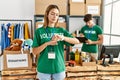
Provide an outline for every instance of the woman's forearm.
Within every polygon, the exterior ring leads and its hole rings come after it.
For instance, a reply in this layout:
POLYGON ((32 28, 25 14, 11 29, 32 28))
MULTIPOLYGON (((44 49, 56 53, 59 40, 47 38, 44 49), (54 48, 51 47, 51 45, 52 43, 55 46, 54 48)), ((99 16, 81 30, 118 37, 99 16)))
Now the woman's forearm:
POLYGON ((33 54, 37 55, 41 53, 47 46, 49 44, 45 43, 41 45, 41 46, 33 48, 33 54))
POLYGON ((64 41, 65 41, 72 44, 79 44, 80 43, 78 39, 74 38, 64 37, 64 41))

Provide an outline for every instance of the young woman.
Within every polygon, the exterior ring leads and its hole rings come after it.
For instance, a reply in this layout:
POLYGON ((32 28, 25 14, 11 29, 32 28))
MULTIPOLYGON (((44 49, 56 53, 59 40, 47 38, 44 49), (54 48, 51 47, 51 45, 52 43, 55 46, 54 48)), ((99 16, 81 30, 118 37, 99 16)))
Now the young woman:
POLYGON ((64 80, 65 76, 65 70, 64 53, 64 44, 68 46, 72 46, 74 44, 78 44, 79 42, 79 40, 75 38, 73 38, 71 34, 69 32, 62 28, 58 27, 55 26, 57 25, 60 12, 58 6, 54 5, 49 5, 46 10, 44 17, 44 23, 43 27, 37 29, 35 32, 33 43, 33 52, 35 55, 39 54, 39 56, 37 64, 38 78, 41 80, 64 80))

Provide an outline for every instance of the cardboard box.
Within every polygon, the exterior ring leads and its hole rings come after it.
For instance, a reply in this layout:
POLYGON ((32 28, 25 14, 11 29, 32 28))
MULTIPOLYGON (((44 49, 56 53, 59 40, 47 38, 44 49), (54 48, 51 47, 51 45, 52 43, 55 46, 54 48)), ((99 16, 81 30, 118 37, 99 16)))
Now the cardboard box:
MULTIPOLYGON (((66 22, 59 22, 57 26, 58 27, 62 27, 66 29, 66 22)), ((43 22, 36 22, 36 28, 42 27, 43 26, 43 22)))
POLYGON ((38 15, 44 15, 45 13, 46 8, 51 4, 54 4, 58 6, 60 10, 60 15, 66 15, 67 13, 67 0, 35 0, 35 14, 38 15))
POLYGON ((70 6, 70 15, 76 15, 81 16, 85 15, 85 4, 83 3, 71 3, 70 6))
POLYGON ((58 27, 62 27, 66 29, 67 29, 66 24, 66 22, 59 22, 57 26, 58 27))
POLYGON ((101 0, 86 0, 86 4, 101 4, 101 0))
POLYGON ((89 62, 82 62, 82 64, 80 65, 85 66, 96 66, 96 62, 95 58, 91 56, 91 61, 89 62))
POLYGON ((82 62, 82 66, 96 66, 96 62, 82 62))
POLYGON ((31 53, 26 52, 22 54, 21 55, 21 51, 4 51, 3 60, 3 67, 4 65, 3 70, 10 70, 23 69, 32 69, 32 60, 30 54, 31 53))
POLYGON ((85 3, 85 0, 69 0, 70 5, 72 3, 85 3))
POLYGON ((102 5, 98 4, 86 4, 86 10, 85 14, 92 14, 94 16, 100 16, 100 10, 101 12, 100 8, 101 10, 100 6, 102 5))

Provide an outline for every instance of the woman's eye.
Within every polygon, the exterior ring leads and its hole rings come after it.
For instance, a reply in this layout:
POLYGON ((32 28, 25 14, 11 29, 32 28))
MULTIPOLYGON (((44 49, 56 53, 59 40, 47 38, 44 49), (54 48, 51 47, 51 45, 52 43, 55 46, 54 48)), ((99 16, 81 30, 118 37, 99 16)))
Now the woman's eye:
POLYGON ((51 15, 59 16, 59 14, 51 13, 51 15))
POLYGON ((51 13, 51 15, 56 15, 53 13, 51 13))

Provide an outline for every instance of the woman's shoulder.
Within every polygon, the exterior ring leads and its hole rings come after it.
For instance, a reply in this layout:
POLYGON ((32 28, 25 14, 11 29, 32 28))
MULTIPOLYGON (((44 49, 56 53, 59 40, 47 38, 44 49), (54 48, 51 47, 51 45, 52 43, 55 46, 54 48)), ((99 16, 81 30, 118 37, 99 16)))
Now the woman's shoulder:
POLYGON ((44 27, 38 27, 40 28, 36 28, 35 31, 40 31, 44 30, 44 27))
POLYGON ((67 30, 65 28, 61 27, 56 27, 56 29, 63 30, 67 30))

